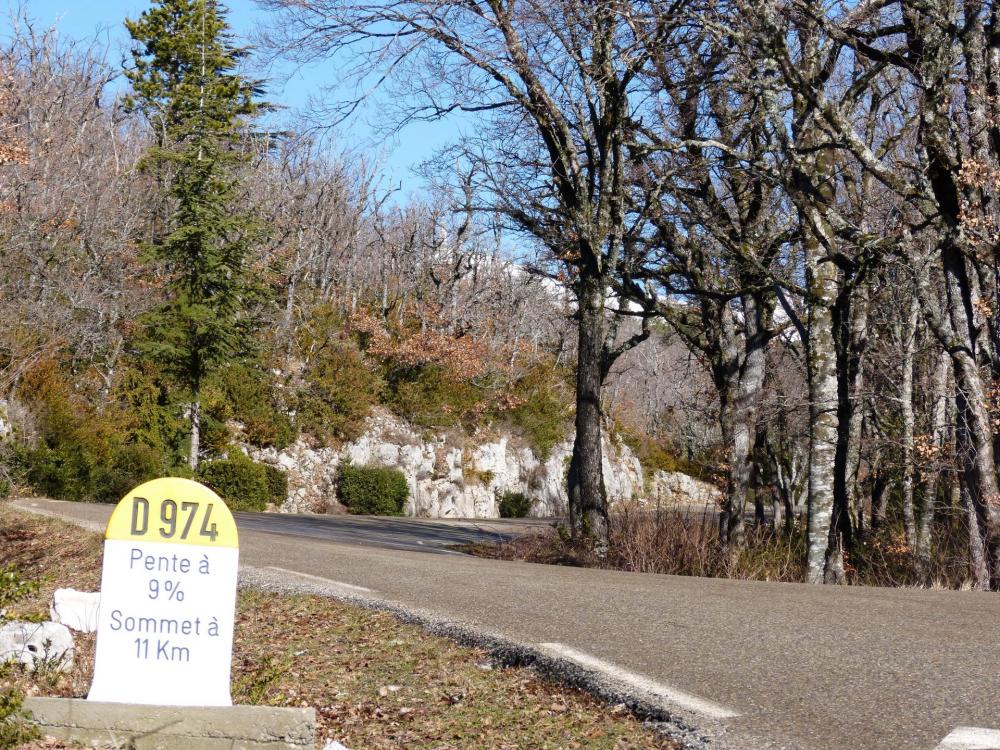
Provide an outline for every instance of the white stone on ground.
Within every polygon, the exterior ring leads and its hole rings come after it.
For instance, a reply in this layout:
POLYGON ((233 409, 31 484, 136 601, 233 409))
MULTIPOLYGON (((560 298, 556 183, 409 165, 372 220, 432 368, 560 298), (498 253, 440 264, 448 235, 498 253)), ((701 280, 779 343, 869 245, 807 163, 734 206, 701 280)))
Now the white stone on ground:
POLYGON ((68 671, 72 668, 74 653, 74 640, 69 628, 62 624, 51 622, 34 623, 22 621, 13 621, 0 627, 0 663, 14 661, 32 668, 49 667, 59 671, 68 671))
POLYGON ((100 597, 100 592, 84 592, 69 588, 61 588, 55 590, 50 608, 50 616, 53 622, 64 624, 74 631, 90 633, 97 630, 100 597))

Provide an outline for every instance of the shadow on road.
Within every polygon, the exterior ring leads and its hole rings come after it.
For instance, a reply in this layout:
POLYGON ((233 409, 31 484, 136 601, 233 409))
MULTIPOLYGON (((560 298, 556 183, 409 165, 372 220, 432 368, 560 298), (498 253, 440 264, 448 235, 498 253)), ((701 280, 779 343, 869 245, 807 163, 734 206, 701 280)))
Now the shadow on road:
POLYGON ((240 530, 314 538, 335 542, 378 547, 437 553, 458 554, 446 548, 463 544, 506 541, 517 535, 548 526, 547 522, 535 519, 524 521, 491 521, 487 522, 465 521, 438 522, 420 519, 360 516, 323 516, 283 515, 243 512, 234 514, 240 530))

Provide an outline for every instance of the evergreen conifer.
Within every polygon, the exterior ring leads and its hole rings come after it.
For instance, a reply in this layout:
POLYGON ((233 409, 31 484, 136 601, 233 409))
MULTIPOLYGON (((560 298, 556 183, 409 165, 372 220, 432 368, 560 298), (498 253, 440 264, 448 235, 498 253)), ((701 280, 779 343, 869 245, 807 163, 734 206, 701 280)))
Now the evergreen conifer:
POLYGON ((201 388, 211 370, 236 357, 245 346, 247 331, 245 312, 254 287, 246 270, 247 246, 254 233, 254 220, 234 209, 239 185, 238 168, 247 158, 245 146, 248 126, 261 109, 258 84, 241 76, 237 67, 247 51, 232 44, 224 8, 217 0, 153 0, 153 6, 125 24, 133 40, 132 67, 125 72, 133 88, 125 104, 146 116, 156 140, 143 161, 164 191, 166 210, 150 244, 151 256, 166 267, 168 300, 149 317, 147 351, 175 377, 190 399, 190 468, 197 469, 200 448, 201 388))

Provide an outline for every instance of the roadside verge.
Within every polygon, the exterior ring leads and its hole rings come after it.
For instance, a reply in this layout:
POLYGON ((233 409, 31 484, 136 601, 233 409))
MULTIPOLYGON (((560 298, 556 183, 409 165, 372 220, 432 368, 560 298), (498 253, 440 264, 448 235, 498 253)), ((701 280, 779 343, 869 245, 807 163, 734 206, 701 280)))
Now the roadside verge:
MULTIPOLYGON (((234 660, 234 697, 238 702, 271 705, 316 706, 320 738, 338 741, 350 748, 510 748, 548 746, 602 748, 668 748, 701 746, 703 738, 667 711, 599 679, 591 671, 491 634, 456 625, 336 583, 279 570, 245 568, 241 574, 241 590, 234 660), (609 707, 588 693, 612 702, 609 707)), ((81 533, 61 522, 32 516, 0 503, 0 550, 28 576, 47 579, 42 591, 18 605, 11 615, 37 615, 47 610, 47 595, 57 586, 93 587, 100 564, 100 537, 81 533)), ((15 673, 12 681, 28 694, 82 696, 88 687, 92 638, 80 637, 77 673, 65 676, 15 673)))

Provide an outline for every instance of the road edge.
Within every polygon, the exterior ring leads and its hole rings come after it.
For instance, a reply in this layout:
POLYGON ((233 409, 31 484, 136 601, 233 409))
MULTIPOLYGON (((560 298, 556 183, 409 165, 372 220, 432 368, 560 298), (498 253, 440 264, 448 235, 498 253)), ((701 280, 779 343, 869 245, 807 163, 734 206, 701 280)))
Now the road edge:
POLYGON ((530 668, 543 677, 585 691, 611 706, 623 705, 658 731, 683 744, 686 750, 706 750, 721 738, 724 728, 721 723, 698 718, 634 690, 614 677, 545 651, 540 644, 523 643, 496 632, 445 617, 384 598, 345 591, 337 582, 323 583, 307 575, 241 564, 238 586, 276 593, 294 593, 318 595, 373 611, 387 612, 403 623, 415 625, 430 634, 447 638, 461 645, 486 650, 497 665, 530 668))
MULTIPOLYGON (((634 689, 632 685, 598 669, 589 668, 545 650, 542 644, 523 643, 491 630, 448 618, 385 598, 347 590, 340 584, 303 573, 241 564, 237 586, 275 593, 313 594, 370 610, 390 613, 401 622, 418 626, 429 634, 447 638, 461 645, 486 650, 494 661, 501 666, 530 668, 544 678, 583 690, 611 706, 622 705, 660 732, 682 744, 686 750, 706 750, 717 743, 726 731, 721 723, 693 715, 634 689)), ((15 501, 10 504, 18 510, 64 521, 93 532, 103 533, 104 525, 15 501)))

